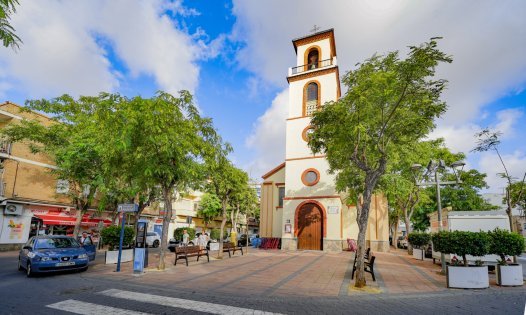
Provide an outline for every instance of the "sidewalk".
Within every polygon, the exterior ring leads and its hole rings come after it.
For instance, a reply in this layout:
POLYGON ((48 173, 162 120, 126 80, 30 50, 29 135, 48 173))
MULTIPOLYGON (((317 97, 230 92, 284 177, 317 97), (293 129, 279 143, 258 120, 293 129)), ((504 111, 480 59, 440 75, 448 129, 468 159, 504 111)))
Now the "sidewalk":
MULTIPOLYGON (((141 276, 133 275, 132 263, 123 263, 119 274, 115 272, 116 265, 103 265, 104 253, 98 253, 96 264, 92 265, 86 274, 92 277, 101 277, 124 280, 130 283, 143 283, 186 290, 232 294, 270 296, 335 297, 377 294, 389 296, 393 295, 424 294, 453 291, 453 289, 447 289, 445 276, 439 275, 440 265, 433 264, 431 258, 420 261, 408 255, 406 251, 391 249, 391 253, 373 253, 376 257, 375 272, 377 282, 373 282, 370 274, 366 273, 367 288, 363 290, 354 289, 351 277, 354 254, 349 252, 331 253, 312 251, 261 250, 250 248, 249 254, 242 256, 238 253, 230 259, 227 255, 221 260, 215 258, 216 254, 212 253, 209 264, 204 258, 197 262, 195 257, 189 258, 189 267, 183 261, 179 261, 177 267, 173 265, 174 254, 168 252, 165 259, 166 270, 162 271, 157 270, 159 253, 149 253, 149 266, 141 276)), ((524 290, 524 287, 514 288, 503 288, 495 286, 495 275, 490 273, 490 283, 493 290, 524 290)))

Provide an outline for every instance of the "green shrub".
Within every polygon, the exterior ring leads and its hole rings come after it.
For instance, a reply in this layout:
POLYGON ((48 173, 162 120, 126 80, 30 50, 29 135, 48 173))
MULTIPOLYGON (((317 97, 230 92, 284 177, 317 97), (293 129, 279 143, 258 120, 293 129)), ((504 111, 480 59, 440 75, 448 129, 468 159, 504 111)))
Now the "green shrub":
POLYGON ((220 230, 218 229, 213 229, 210 233, 210 239, 217 240, 219 239, 220 234, 220 230))
POLYGON ((502 264, 506 264, 505 256, 511 256, 520 255, 523 251, 525 247, 525 241, 523 236, 517 233, 513 233, 508 231, 497 228, 489 234, 491 240, 490 245, 490 253, 495 254, 500 256, 502 264))
POLYGON ((431 239, 431 235, 427 233, 423 232, 413 232, 408 235, 408 242, 413 246, 419 248, 428 244, 431 239))
POLYGON ((189 235, 189 239, 190 241, 194 239, 195 237, 196 232, 195 229, 187 227, 183 227, 185 228, 178 228, 174 230, 174 238, 177 240, 182 241, 183 237, 183 233, 185 229, 186 230, 189 235))
MULTIPOLYGON (((114 250, 118 249, 120 238, 121 226, 117 226, 113 225, 114 226, 109 226, 105 228, 101 231, 101 235, 103 243, 109 245, 110 250, 114 250)), ((133 245, 135 233, 133 227, 125 226, 123 242, 123 246, 127 247, 133 245)))
POLYGON ((432 238, 434 250, 448 254, 456 254, 462 256, 465 266, 467 266, 467 260, 466 255, 479 256, 484 256, 490 252, 490 238, 488 233, 484 232, 453 231, 453 232, 444 231, 433 234, 432 238))

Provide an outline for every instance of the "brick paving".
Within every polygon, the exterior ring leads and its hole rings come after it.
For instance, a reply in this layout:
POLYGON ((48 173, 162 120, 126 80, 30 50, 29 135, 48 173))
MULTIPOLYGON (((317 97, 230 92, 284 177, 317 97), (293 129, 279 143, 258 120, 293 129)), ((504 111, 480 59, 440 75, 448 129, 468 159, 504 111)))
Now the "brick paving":
POLYGON ((377 281, 373 283, 370 275, 366 273, 368 290, 358 291, 352 289, 351 270, 353 254, 345 252, 340 253, 269 251, 251 249, 248 255, 207 262, 191 260, 188 268, 183 263, 173 267, 173 254, 169 253, 166 259, 167 267, 166 271, 156 271, 157 254, 150 253, 150 267, 145 274, 138 276, 132 274, 131 263, 124 263, 121 274, 115 272, 115 265, 103 265, 104 254, 100 253, 96 261, 87 272, 52 275, 28 279, 20 272, 16 271, 16 253, 0 253, 0 288, 5 293, 0 302, 0 314, 54 314, 58 311, 44 306, 73 299, 83 302, 114 307, 125 310, 162 314, 173 313, 198 314, 194 311, 177 309, 177 305, 166 306, 114 298, 99 294, 109 289, 115 289, 220 304, 288 314, 450 314, 469 313, 498 314, 523 314, 525 309, 526 291, 525 287, 501 288, 492 285, 489 289, 475 290, 446 289, 443 276, 436 273, 441 266, 432 264, 431 260, 417 261, 400 250, 389 253, 375 253, 377 266, 377 281), (19 292, 31 292, 31 299, 19 292))
MULTIPOLYGON (((91 276, 103 275, 130 282, 145 283, 176 287, 185 290, 222 293, 226 295, 243 293, 260 296, 269 296, 336 297, 374 294, 387 295, 428 294, 442 292, 455 291, 446 288, 445 276, 439 274, 440 266, 427 259, 420 261, 413 258, 404 251, 391 249, 390 253, 372 253, 376 256, 375 271, 377 281, 373 282, 370 274, 366 273, 367 287, 365 291, 353 289, 353 280, 350 279, 354 254, 349 252, 332 253, 312 251, 257 250, 251 248, 248 255, 237 254, 231 258, 225 256, 220 261, 212 254, 210 264, 204 260, 197 262, 195 258, 190 258, 188 268, 183 262, 173 265, 174 253, 168 253, 166 257, 166 271, 157 271, 158 254, 150 254, 150 265, 142 276, 132 276, 132 263, 124 263, 120 273, 115 273, 115 265, 103 265, 99 254, 99 263, 91 267, 87 274, 91 276)), ((495 285, 494 275, 490 275, 490 285, 498 290, 510 290, 523 288, 500 288, 495 285)))

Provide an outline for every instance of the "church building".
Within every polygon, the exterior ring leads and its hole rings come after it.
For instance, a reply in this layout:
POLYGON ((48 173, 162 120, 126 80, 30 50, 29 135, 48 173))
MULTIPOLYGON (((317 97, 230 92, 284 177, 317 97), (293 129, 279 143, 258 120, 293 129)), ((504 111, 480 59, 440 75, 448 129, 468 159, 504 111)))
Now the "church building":
MULTIPOLYGON (((297 56, 296 67, 290 68, 288 73, 289 93, 288 117, 286 123, 286 152, 285 161, 264 175, 261 190, 260 237, 268 237, 281 238, 281 248, 287 250, 311 250, 340 251, 347 247, 347 239, 358 239, 358 226, 356 220, 356 207, 345 203, 345 195, 337 192, 334 185, 335 176, 328 173, 329 165, 324 155, 314 155, 307 144, 309 134, 311 130, 310 121, 313 113, 327 102, 336 101, 341 97, 339 73, 337 62, 336 46, 333 28, 296 39, 292 41, 297 56)), ((379 193, 372 197, 366 240, 368 246, 374 251, 387 251, 389 246, 388 208, 386 198, 379 193)))

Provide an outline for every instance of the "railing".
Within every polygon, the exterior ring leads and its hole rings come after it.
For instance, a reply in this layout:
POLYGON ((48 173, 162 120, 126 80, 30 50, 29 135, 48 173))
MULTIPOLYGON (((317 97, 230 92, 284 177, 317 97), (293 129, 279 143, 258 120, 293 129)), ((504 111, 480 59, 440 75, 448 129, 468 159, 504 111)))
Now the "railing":
POLYGON ((327 59, 320 61, 316 63, 307 64, 291 68, 291 72, 290 75, 292 75, 304 72, 311 70, 314 70, 334 65, 336 64, 334 58, 330 58, 332 59, 327 59))
POLYGON ((7 141, 0 141, 0 153, 11 154, 11 143, 7 141))

